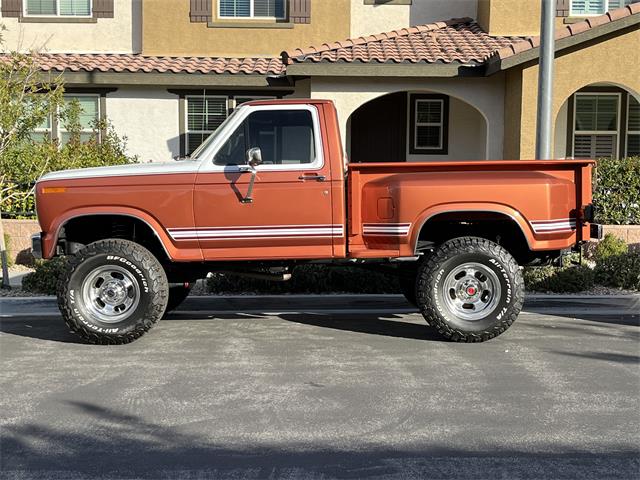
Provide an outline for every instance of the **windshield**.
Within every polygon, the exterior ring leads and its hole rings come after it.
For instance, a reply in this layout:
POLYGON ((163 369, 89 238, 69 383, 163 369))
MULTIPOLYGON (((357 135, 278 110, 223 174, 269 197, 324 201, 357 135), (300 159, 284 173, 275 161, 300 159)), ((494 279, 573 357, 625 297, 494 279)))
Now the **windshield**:
POLYGON ((207 137, 201 145, 190 155, 190 159, 195 160, 199 159, 200 157, 208 148, 215 140, 218 136, 224 129, 224 128, 238 113, 242 107, 240 107, 235 109, 233 113, 223 121, 213 133, 207 137))

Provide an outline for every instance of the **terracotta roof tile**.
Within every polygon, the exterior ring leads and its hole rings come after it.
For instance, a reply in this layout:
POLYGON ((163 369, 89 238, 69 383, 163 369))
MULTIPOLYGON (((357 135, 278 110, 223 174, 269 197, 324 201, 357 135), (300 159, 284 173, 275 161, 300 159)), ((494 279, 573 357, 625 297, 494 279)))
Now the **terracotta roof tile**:
MULTIPOLYGON (((555 38, 558 40, 583 33, 591 29, 634 15, 640 14, 640 3, 633 3, 622 8, 616 9, 596 17, 591 17, 583 21, 556 29, 555 38)), ((539 37, 535 36, 524 39, 502 48, 496 51, 492 56, 501 60, 525 51, 538 47, 540 42, 539 37)))
POLYGON ((282 53, 283 61, 288 64, 307 62, 353 62, 402 63, 450 63, 454 62, 469 63, 481 63, 491 56, 498 49, 509 46, 519 38, 489 36, 476 22, 469 18, 451 19, 451 20, 396 30, 389 32, 355 38, 340 42, 328 43, 315 47, 300 48, 282 53))
POLYGON ((43 71, 68 71, 77 72, 81 71, 122 72, 168 73, 235 74, 282 75, 285 69, 280 58, 224 58, 192 57, 168 57, 146 56, 135 54, 66 54, 46 53, 37 55, 37 60, 43 71))

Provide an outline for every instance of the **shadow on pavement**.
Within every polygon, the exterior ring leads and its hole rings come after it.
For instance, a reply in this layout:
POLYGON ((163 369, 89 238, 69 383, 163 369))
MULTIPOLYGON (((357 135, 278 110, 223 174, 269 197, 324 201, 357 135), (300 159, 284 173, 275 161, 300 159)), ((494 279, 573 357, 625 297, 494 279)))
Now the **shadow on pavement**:
POLYGON ((69 331, 61 317, 48 317, 31 321, 27 318, 19 318, 0 319, 0 332, 24 337, 66 343, 71 343, 80 344, 84 343, 81 338, 73 334, 69 331))
MULTIPOLYGON (((296 314, 281 314, 276 317, 287 322, 353 332, 401 338, 434 341, 445 341, 428 327, 426 323, 413 323, 389 319, 401 319, 399 315, 388 314, 383 317, 365 314, 352 314, 342 315, 294 313, 296 314)), ((24 318, 0 319, 0 332, 24 337, 68 343, 84 343, 80 338, 70 332, 60 317, 53 317, 39 318, 34 321, 24 318)), ((265 314, 245 313, 213 314, 200 314, 175 312, 169 315, 159 323, 161 329, 163 321, 201 321, 256 320, 272 318, 272 316, 265 314)))
POLYGON ((231 446, 216 442, 216 425, 211 419, 207 438, 180 428, 147 421, 137 416, 123 413, 86 402, 66 401, 59 408, 71 411, 83 425, 93 425, 91 430, 74 431, 63 426, 49 427, 36 423, 5 426, 1 437, 3 456, 2 464, 3 478, 55 479, 60 478, 294 478, 386 478, 390 477, 455 479, 500 478, 516 479, 551 478, 580 478, 584 479, 633 478, 638 473, 638 451, 634 445, 594 445, 592 452, 554 443, 534 446, 530 453, 493 444, 489 437, 485 446, 472 450, 461 449, 425 442, 410 448, 369 445, 365 442, 351 450, 337 448, 329 443, 314 443, 310 441, 292 441, 273 444, 262 441, 243 440, 231 446))
POLYGON ((636 364, 640 364, 640 355, 634 355, 604 352, 576 352, 554 351, 552 353, 580 358, 601 360, 609 362, 636 364))
POLYGON ((281 314, 278 318, 294 323, 332 329, 400 338, 434 341, 447 341, 425 323, 415 323, 393 320, 389 320, 389 318, 401 318, 400 316, 394 315, 385 315, 385 318, 367 316, 363 315, 341 315, 339 319, 332 315, 311 315, 281 314))

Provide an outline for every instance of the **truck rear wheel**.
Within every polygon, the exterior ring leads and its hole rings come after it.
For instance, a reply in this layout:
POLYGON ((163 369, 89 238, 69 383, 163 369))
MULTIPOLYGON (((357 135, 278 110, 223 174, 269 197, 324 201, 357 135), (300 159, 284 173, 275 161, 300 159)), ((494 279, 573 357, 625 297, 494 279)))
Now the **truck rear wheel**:
POLYGON ((138 338, 151 329, 162 316, 167 305, 168 287, 166 275, 160 263, 147 249, 136 243, 119 238, 93 242, 71 257, 66 270, 59 280, 58 287, 58 304, 63 317, 68 327, 89 342, 96 344, 121 344, 128 343, 138 338))
POLYGON ((516 319, 522 308, 524 297, 524 284, 518 264, 512 256, 501 246, 483 238, 471 237, 461 237, 446 242, 440 246, 420 265, 417 278, 417 301, 422 314, 430 325, 446 338, 458 342, 482 342, 495 337, 507 330, 516 319))

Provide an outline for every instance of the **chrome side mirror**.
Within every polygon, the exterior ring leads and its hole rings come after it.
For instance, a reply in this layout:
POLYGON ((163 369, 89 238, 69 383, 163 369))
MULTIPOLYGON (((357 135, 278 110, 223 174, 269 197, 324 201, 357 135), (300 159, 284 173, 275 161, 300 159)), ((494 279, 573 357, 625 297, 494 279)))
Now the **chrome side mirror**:
POLYGON ((254 169, 263 162, 261 151, 260 147, 254 147, 247 150, 246 155, 247 159, 246 160, 247 165, 254 169))
POLYGON ((246 155, 247 159, 246 160, 247 165, 252 176, 251 177, 248 187, 247 195, 242 199, 242 203, 252 203, 253 199, 252 195, 255 181, 257 174, 256 167, 263 163, 262 157, 261 150, 258 146, 247 150, 246 155))

